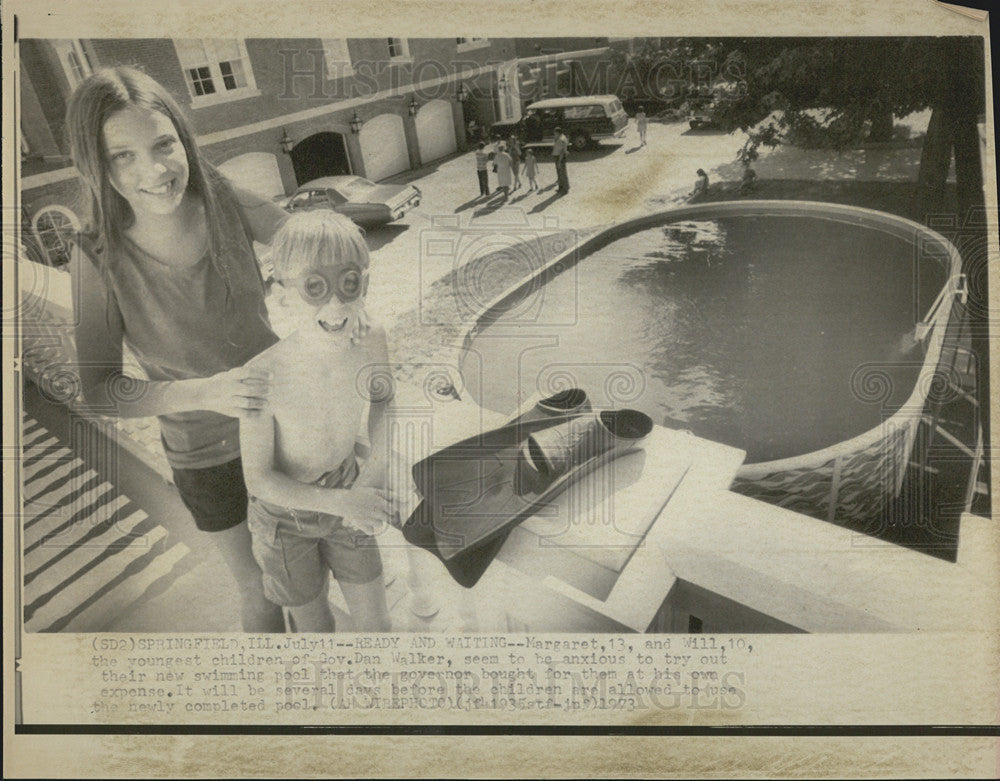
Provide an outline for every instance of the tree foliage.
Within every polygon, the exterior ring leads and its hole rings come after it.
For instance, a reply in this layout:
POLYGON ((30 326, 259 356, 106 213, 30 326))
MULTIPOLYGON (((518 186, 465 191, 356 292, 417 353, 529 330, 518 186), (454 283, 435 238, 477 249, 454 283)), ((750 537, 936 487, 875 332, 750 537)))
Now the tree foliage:
POLYGON ((950 95, 961 94, 964 111, 976 116, 984 111, 984 61, 981 40, 973 38, 905 38, 733 38, 704 41, 699 56, 715 63, 717 100, 712 105, 713 120, 725 128, 747 130, 751 138, 740 156, 753 160, 760 145, 774 145, 787 138, 804 145, 843 149, 864 139, 885 140, 892 134, 892 116, 901 117, 926 108, 948 108, 950 95), (720 85, 728 85, 731 89, 720 91, 720 85))
POLYGON ((980 202, 982 182, 976 175, 979 153, 975 135, 976 118, 985 111, 985 61, 983 43, 979 37, 941 37, 711 38, 670 38, 640 39, 630 50, 612 54, 610 79, 625 103, 652 102, 708 112, 714 125, 729 130, 742 129, 748 139, 736 155, 745 165, 756 161, 761 147, 773 147, 788 141, 804 146, 844 149, 865 141, 888 141, 893 135, 893 118, 931 107, 935 115, 925 141, 919 179, 930 209, 940 197, 953 151, 957 165, 960 208, 980 202))

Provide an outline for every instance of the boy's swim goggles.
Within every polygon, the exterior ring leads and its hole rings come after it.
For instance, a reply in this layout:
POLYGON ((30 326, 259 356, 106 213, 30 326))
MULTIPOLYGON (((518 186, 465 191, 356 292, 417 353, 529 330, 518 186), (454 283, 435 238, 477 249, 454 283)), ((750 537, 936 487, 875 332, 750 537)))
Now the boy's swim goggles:
POLYGON ((291 284, 295 286, 303 299, 313 305, 325 305, 334 295, 343 303, 353 302, 363 295, 368 272, 356 264, 348 263, 330 267, 318 267, 305 272, 297 277, 278 279, 281 284, 286 285, 291 284))

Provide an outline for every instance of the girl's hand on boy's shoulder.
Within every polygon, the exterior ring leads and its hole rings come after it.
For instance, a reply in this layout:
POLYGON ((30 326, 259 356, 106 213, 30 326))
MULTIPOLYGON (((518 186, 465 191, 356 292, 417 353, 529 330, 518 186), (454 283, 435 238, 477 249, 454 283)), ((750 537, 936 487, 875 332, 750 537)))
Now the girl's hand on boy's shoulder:
POLYGON ((351 340, 352 344, 358 344, 365 338, 372 329, 373 321, 366 309, 363 307, 359 310, 358 316, 351 334, 351 340))
POLYGON ((272 373, 267 369, 251 366, 241 366, 195 382, 199 383, 199 395, 198 408, 216 412, 233 417, 241 417, 267 408, 267 398, 271 391, 272 373))

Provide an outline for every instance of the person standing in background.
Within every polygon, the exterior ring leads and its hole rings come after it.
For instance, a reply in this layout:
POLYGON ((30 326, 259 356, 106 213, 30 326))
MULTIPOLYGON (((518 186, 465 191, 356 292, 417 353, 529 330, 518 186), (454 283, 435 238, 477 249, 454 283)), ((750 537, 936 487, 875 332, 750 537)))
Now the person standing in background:
POLYGON ((636 115, 636 124, 641 146, 646 146, 647 117, 643 106, 640 106, 636 115))
POLYGON ((511 157, 502 143, 498 145, 494 160, 494 166, 497 173, 498 185, 498 190, 503 192, 504 199, 506 199, 511 189, 512 167, 511 157))
POLYGON ((521 148, 519 143, 517 137, 512 135, 509 142, 509 152, 511 159, 511 171, 513 182, 513 190, 520 188, 521 184, 519 173, 521 162, 521 148))
POLYGON ((569 184, 567 168, 568 144, 568 140, 559 126, 554 129, 555 139, 552 150, 552 155, 555 162, 558 188, 557 186, 557 195, 566 195, 569 191, 569 184))
POLYGON ((475 153, 475 160, 480 192, 481 197, 490 195, 488 170, 489 162, 489 155, 485 149, 485 143, 480 141, 477 145, 477 149, 475 153))

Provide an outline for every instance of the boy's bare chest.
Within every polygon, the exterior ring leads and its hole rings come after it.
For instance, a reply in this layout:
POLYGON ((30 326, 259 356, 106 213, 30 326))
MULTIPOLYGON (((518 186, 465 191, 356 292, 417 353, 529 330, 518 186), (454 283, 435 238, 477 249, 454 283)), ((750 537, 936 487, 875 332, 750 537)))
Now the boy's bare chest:
POLYGON ((363 396, 364 385, 359 378, 366 366, 361 349, 349 349, 340 353, 331 353, 293 350, 277 352, 269 364, 273 375, 270 405, 277 420, 287 425, 324 427, 330 424, 329 416, 334 415, 343 420, 357 417, 367 400, 363 396))
POLYGON ((254 360, 254 365, 269 369, 272 375, 268 405, 280 429, 287 431, 330 431, 331 427, 357 425, 368 402, 364 392, 367 386, 362 378, 370 361, 366 350, 360 347, 332 351, 293 338, 277 344, 254 360))

